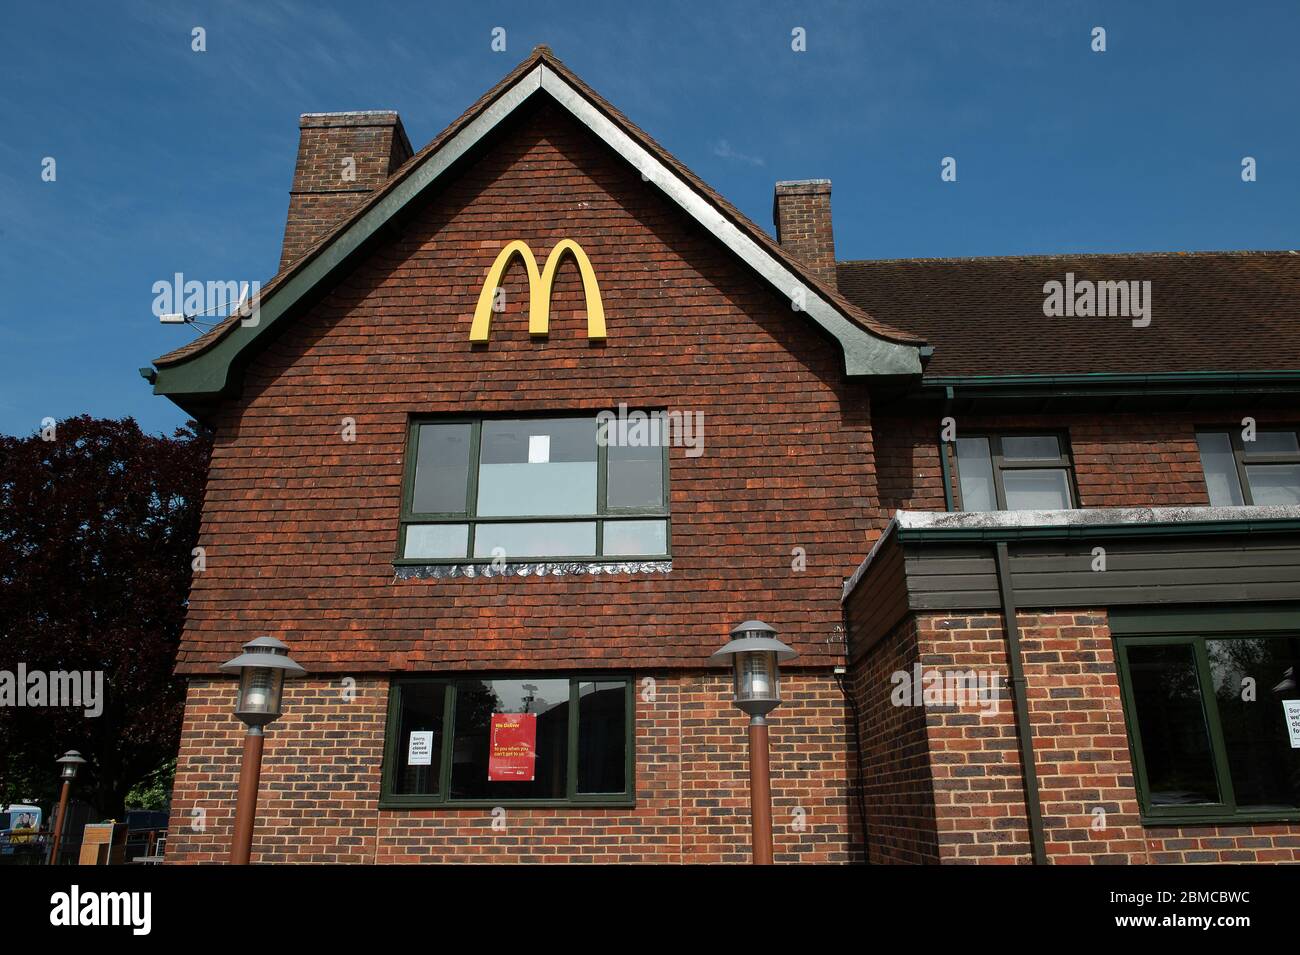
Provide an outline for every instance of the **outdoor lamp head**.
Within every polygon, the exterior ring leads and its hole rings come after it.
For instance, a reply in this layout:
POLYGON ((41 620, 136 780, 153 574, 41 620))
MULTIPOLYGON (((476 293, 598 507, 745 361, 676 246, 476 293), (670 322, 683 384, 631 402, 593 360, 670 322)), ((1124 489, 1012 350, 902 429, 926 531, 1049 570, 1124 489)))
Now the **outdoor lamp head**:
POLYGON ((269 635, 255 639, 243 645, 243 653, 221 666, 222 673, 239 673, 240 681, 235 713, 247 726, 257 728, 269 724, 280 716, 283 685, 285 678, 298 678, 306 675, 306 671, 289 657, 287 645, 269 635))
POLYGON ((734 699, 737 706, 752 717, 762 717, 780 704, 779 663, 796 657, 795 651, 775 638, 775 629, 760 620, 749 620, 732 629, 730 642, 713 654, 714 658, 731 659, 734 675, 734 699))
POLYGON ((77 750, 70 750, 63 756, 59 758, 56 762, 61 768, 61 778, 69 781, 75 778, 80 767, 87 762, 77 750))

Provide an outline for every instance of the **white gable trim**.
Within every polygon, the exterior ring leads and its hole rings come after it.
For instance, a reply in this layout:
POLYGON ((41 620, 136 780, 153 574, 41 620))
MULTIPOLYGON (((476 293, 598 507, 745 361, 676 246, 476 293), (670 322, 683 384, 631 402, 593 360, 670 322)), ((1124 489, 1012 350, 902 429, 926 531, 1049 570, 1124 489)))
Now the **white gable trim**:
POLYGON ((919 347, 889 341, 853 323, 834 305, 806 285, 794 272, 719 212, 713 202, 696 192, 677 174, 618 127, 559 74, 541 62, 518 79, 491 104, 429 156, 365 214, 321 249, 261 305, 258 325, 236 324, 218 343, 178 363, 159 368, 155 382, 155 394, 222 394, 236 384, 231 373, 241 352, 393 218, 494 129, 540 91, 544 91, 608 145, 792 303, 802 296, 804 314, 838 341, 843 352, 845 374, 851 376, 921 374, 919 347))
POLYGON ((872 334, 847 318, 831 303, 816 293, 782 263, 721 214, 710 201, 690 188, 686 182, 611 121, 555 71, 540 63, 533 72, 541 72, 541 87, 641 173, 644 178, 657 186, 682 209, 722 242, 794 304, 797 297, 804 301, 804 312, 840 342, 844 349, 845 369, 847 375, 896 374, 921 374, 919 348, 886 340, 872 334))

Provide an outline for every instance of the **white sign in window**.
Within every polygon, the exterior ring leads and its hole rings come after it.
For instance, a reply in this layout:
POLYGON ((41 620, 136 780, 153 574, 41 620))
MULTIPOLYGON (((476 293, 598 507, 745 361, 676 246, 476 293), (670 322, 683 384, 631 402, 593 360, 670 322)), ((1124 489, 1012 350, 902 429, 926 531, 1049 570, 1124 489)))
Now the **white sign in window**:
POLYGON ((528 463, 550 463, 550 442, 551 436, 547 433, 537 435, 529 435, 528 442, 528 463))
POLYGON ((432 757, 433 731, 412 731, 408 743, 408 755, 407 762, 409 766, 426 766, 431 765, 432 757))
POLYGON ((1291 748, 1300 750, 1300 698, 1291 700, 1283 700, 1284 716, 1289 735, 1291 748))

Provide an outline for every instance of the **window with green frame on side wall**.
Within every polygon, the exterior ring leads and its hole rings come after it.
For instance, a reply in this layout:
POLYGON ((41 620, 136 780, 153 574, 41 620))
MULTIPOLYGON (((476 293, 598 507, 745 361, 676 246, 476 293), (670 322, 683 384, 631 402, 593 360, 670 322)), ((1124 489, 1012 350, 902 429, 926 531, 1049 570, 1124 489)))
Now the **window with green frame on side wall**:
POLYGON ((954 442, 958 483, 959 509, 965 511, 1069 509, 1076 506, 1073 470, 1067 436, 1063 433, 975 433, 958 436, 954 442))
POLYGON ((489 676, 394 679, 390 691, 381 804, 413 808, 447 805, 631 805, 634 799, 632 678, 618 675, 571 676, 489 676))
POLYGON ((1300 820, 1300 611, 1233 610, 1138 614, 1113 618, 1126 717, 1143 817, 1149 823, 1300 820))
POLYGON ((1300 433, 1293 428, 1284 430, 1272 429, 1249 433, 1246 441, 1241 428, 1218 429, 1199 429, 1196 435, 1211 506, 1274 505, 1300 505, 1300 433))
POLYGON ((397 563, 448 563, 502 559, 509 561, 612 559, 666 559, 670 553, 667 443, 648 446, 613 440, 600 441, 596 414, 566 416, 464 419, 415 419, 410 425, 397 556, 397 563))

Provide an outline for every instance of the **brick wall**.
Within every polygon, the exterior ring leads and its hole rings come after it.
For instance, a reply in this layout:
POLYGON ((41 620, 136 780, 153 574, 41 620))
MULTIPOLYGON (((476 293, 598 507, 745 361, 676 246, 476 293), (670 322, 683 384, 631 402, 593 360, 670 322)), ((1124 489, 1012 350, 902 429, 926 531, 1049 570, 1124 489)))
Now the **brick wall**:
MULTIPOLYGON (((1207 413, 1013 416, 958 416, 958 433, 985 430, 1068 430, 1080 503, 1084 507, 1208 506, 1209 501, 1195 436, 1197 426, 1238 426, 1243 414, 1255 415, 1262 428, 1267 422, 1289 420, 1272 413, 1239 410, 1207 413)), ((938 441, 941 414, 936 412, 930 419, 875 415, 874 428, 881 506, 887 515, 897 509, 944 510, 944 497, 938 441)), ((954 502, 958 501, 955 464, 952 472, 954 502)))
POLYGON ((207 570, 196 575, 179 661, 180 672, 209 672, 250 638, 267 632, 284 638, 311 672, 577 667, 700 667, 737 622, 759 615, 801 652, 796 666, 840 662, 827 638, 840 623, 839 587, 866 552, 877 494, 866 399, 842 381, 842 355, 741 263, 558 108, 539 104, 524 110, 491 149, 436 195, 323 300, 293 322, 248 368, 243 396, 219 413, 199 543, 206 549, 207 570), (608 577, 394 580, 394 568, 407 423, 414 413, 592 412, 621 403, 705 412, 703 455, 670 449, 673 570, 608 577), (608 342, 587 342, 581 282, 571 262, 558 274, 549 339, 532 340, 527 332, 525 278, 517 263, 504 280, 506 309, 493 317, 490 344, 471 346, 468 327, 486 272, 507 240, 524 238, 541 257, 565 236, 581 241, 597 271, 608 321, 608 342), (342 440, 344 418, 355 421, 356 441, 342 440))
MULTIPOLYGON (((936 793, 932 777, 924 709, 891 705, 892 673, 909 672, 920 657, 915 622, 909 618, 852 663, 846 686, 856 705, 863 761, 862 772, 865 795, 869 859, 874 863, 931 863, 939 861, 935 806, 936 793)), ((857 783, 857 765, 851 765, 850 785, 857 783)), ((859 832, 858 807, 854 804, 852 821, 859 832)))
MULTIPOLYGON (((357 677, 352 701, 344 698, 345 679, 295 681, 287 691, 284 717, 271 728, 266 741, 253 862, 748 862, 749 828, 745 719, 732 704, 730 678, 717 671, 682 674, 638 673, 635 732, 637 808, 506 809, 502 827, 494 830, 491 810, 378 810, 388 687, 386 677, 357 677), (653 699, 644 696, 646 675, 655 679, 653 699)), ((775 861, 845 863, 856 857, 848 826, 846 720, 844 698, 832 674, 823 671, 783 677, 784 704, 775 712, 770 728, 775 861)), ((232 714, 234 681, 195 678, 190 681, 166 858, 173 863, 224 862, 228 853, 243 730, 232 714)))
MULTIPOLYGON (((1103 863, 1300 861, 1300 825, 1180 826, 1142 827, 1111 640, 1104 611, 1019 613, 1018 617, 1048 855, 1052 863, 1103 863)), ((984 714, 978 702, 961 706, 926 705, 926 745, 933 782, 939 860, 946 862, 1030 862, 1031 855, 1014 715, 1007 689, 993 714, 984 714)), ((1000 615, 921 614, 901 625, 895 636, 915 634, 915 648, 925 669, 991 670, 1006 678, 1005 636, 1000 615)), ((890 643, 892 636, 868 652, 866 663, 878 676, 859 682, 859 699, 876 699, 889 693, 887 668, 907 661, 909 649, 890 643)), ((889 713, 883 711, 873 725, 882 733, 889 713)))
MULTIPOLYGON (((335 681, 297 680, 285 687, 284 717, 268 730, 264 751, 253 862, 374 862, 377 794, 387 702, 387 680, 357 677, 352 698, 346 698, 343 677, 335 681)), ((236 684, 231 680, 196 678, 189 681, 174 787, 166 856, 169 862, 226 862, 234 814, 244 727, 233 715, 236 684)))

